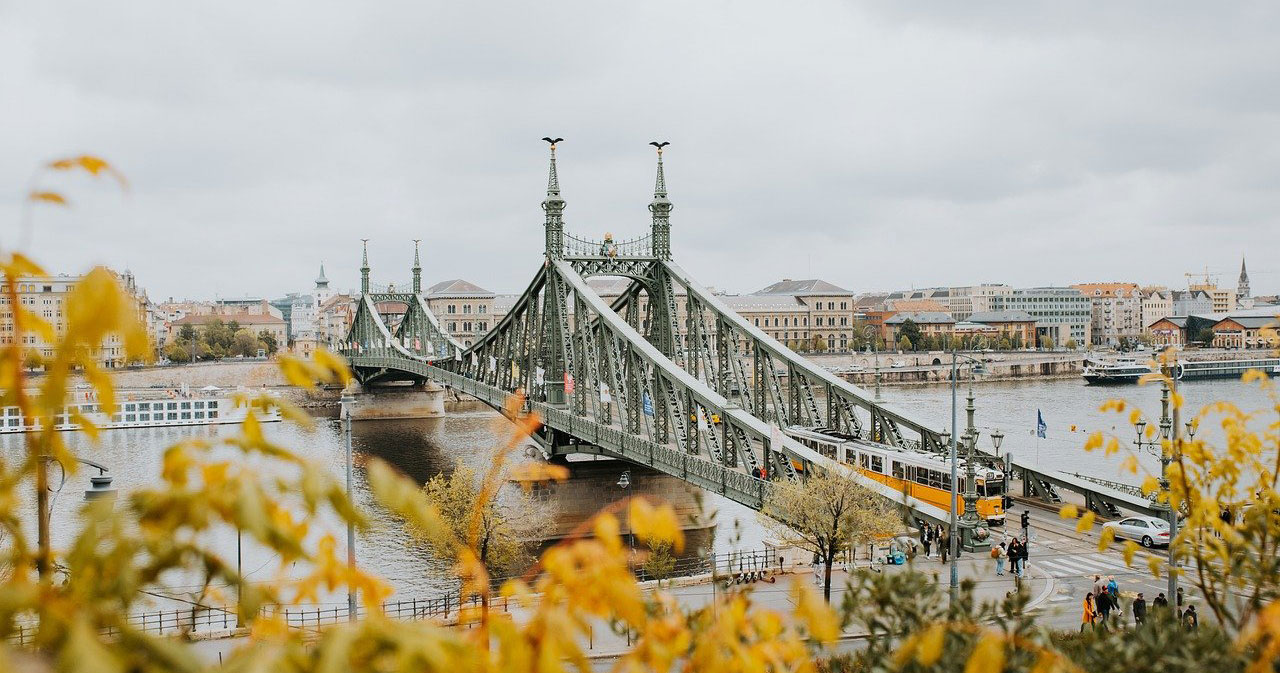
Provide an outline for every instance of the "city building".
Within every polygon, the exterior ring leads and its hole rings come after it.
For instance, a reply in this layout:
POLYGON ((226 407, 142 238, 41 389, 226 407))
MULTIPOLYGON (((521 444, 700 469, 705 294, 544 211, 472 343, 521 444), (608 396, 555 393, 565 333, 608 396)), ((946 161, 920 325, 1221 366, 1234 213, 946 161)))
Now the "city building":
POLYGON ((271 314, 255 313, 221 313, 217 314, 191 314, 172 322, 170 326, 168 343, 179 342, 182 328, 188 325, 201 330, 205 325, 218 321, 228 324, 234 323, 238 328, 246 329, 255 336, 265 332, 272 336, 281 349, 287 344, 287 325, 284 319, 271 314))
MULTIPOLYGON (((1036 318, 1025 311, 1019 310, 978 311, 970 315, 968 322, 985 325, 994 329, 1000 338, 1007 338, 1015 348, 1019 345, 1032 346, 1037 343, 1036 318)), ((1065 344, 1055 341, 1055 345, 1060 346, 1065 344)))
POLYGON ((1212 312, 1217 313, 1229 313, 1237 309, 1237 302, 1236 291, 1229 288, 1220 288, 1206 276, 1203 282, 1189 285, 1189 290, 1203 292, 1210 297, 1212 304, 1212 312))
POLYGON ((1251 297, 1250 283, 1246 268, 1245 260, 1242 256, 1241 268, 1236 291, 1236 297, 1238 301, 1251 297))
POLYGON ((806 343, 809 349, 836 351, 848 351, 854 339, 855 325, 854 293, 820 279, 791 280, 784 279, 743 298, 724 297, 725 302, 733 309, 778 340, 784 343, 806 343))
POLYGON ((1146 331, 1152 338, 1152 344, 1156 349, 1166 346, 1181 346, 1188 343, 1187 327, 1189 318, 1185 316, 1174 316, 1170 315, 1158 319, 1147 325, 1146 331))
POLYGON ((1117 282, 1075 284, 1072 287, 1081 291, 1091 302, 1091 321, 1092 343, 1096 345, 1118 347, 1128 342, 1137 340, 1144 328, 1141 302, 1141 293, 1137 283, 1117 282))
POLYGON ((428 307, 441 323, 443 328, 465 346, 471 346, 476 339, 486 333, 500 317, 492 313, 496 294, 463 279, 455 279, 440 282, 428 288, 425 293, 428 307))
POLYGON ((1141 318, 1145 333, 1150 334, 1150 326, 1162 318, 1174 315, 1173 300, 1173 293, 1165 287, 1146 287, 1141 290, 1141 318))
POLYGON ((1090 299, 1077 289, 1068 287, 1041 287, 1014 290, 1010 293, 990 296, 991 310, 1023 311, 1036 319, 1037 346, 1042 338, 1047 337, 1056 345, 1067 345, 1070 340, 1081 346, 1091 343, 1092 312, 1090 299))
POLYGON ((916 325, 922 335, 931 337, 950 336, 956 323, 955 319, 945 312, 900 312, 885 320, 885 325, 888 332, 887 344, 890 348, 894 347, 902 335, 902 328, 909 321, 916 325))
POLYGON ((349 294, 336 294, 327 298, 317 311, 316 320, 316 340, 331 350, 335 349, 339 343, 345 340, 348 334, 356 312, 356 298, 349 294))
POLYGON ((1275 348, 1280 345, 1280 339, 1276 338, 1280 323, 1274 315, 1241 315, 1237 314, 1225 317, 1213 325, 1213 335, 1212 345, 1219 348, 1248 349, 1275 348))
POLYGON ((1178 316, 1204 315, 1213 313, 1213 301, 1209 294, 1201 290, 1194 291, 1190 290, 1180 291, 1176 290, 1171 292, 1172 310, 1171 315, 1178 316))
MULTIPOLYGON (((43 318, 51 325, 55 340, 62 338, 67 329, 66 300, 84 276, 60 274, 55 276, 32 276, 19 278, 16 284, 17 300, 26 310, 43 318)), ((148 322, 148 300, 145 292, 138 287, 132 273, 127 270, 122 274, 109 270, 128 295, 137 319, 145 324, 148 322)), ((14 344, 16 339, 13 308, 9 303, 7 283, 0 283, 0 342, 4 345, 14 344)), ((105 368, 116 368, 126 364, 123 340, 114 334, 105 338, 101 346, 100 363, 105 368)), ((52 357, 55 344, 46 341, 32 331, 23 335, 24 343, 18 344, 26 349, 33 350, 43 358, 52 357)))

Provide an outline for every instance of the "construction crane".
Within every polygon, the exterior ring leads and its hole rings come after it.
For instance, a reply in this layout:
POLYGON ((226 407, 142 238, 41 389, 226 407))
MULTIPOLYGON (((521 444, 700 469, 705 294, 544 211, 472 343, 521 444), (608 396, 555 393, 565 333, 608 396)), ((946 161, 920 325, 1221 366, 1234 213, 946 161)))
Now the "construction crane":
POLYGON ((1219 273, 1211 273, 1207 265, 1202 273, 1196 272, 1184 273, 1188 286, 1193 285, 1193 279, 1198 278, 1203 278, 1203 285, 1217 287, 1217 280, 1220 275, 1219 273))

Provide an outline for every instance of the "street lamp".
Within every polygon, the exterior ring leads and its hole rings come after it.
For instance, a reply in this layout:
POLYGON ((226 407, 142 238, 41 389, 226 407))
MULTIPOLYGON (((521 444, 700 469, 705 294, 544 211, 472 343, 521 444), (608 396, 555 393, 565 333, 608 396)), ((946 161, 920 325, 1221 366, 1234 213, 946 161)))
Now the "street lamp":
MULTIPOLYGON (((630 470, 626 470, 621 475, 616 484, 626 492, 632 484, 630 470)), ((627 518, 630 535, 630 541, 631 557, 634 558, 635 552, 635 544, 634 532, 630 518, 630 513, 627 518)))
MULTIPOLYGON (((1001 460, 1002 472, 1002 506, 1004 510, 1008 509, 1009 464, 1007 460, 1001 460)), ((1005 435, 1001 430, 997 428, 991 432, 991 438, 994 449, 994 454, 997 460, 1000 460, 1000 448, 1005 435)))
POLYGON ((867 325, 863 331, 866 336, 874 354, 874 375, 875 387, 874 402, 878 403, 882 403, 881 388, 881 375, 879 363, 878 348, 876 342, 876 338, 878 331, 874 325, 867 325))
MULTIPOLYGON (((958 536, 960 531, 956 508, 958 493, 958 474, 957 391, 958 367, 960 359, 966 360, 970 367, 971 374, 979 372, 983 366, 980 361, 970 357, 959 355, 953 348, 952 352, 951 375, 951 432, 945 435, 949 437, 951 472, 949 501, 950 515, 949 520, 951 565, 950 563, 950 598, 953 603, 958 594, 958 573, 957 556, 960 546, 958 536)), ((978 547, 973 542, 974 534, 978 528, 974 526, 965 528, 966 546, 971 552, 978 547)), ((976 515, 976 494, 974 494, 974 506, 966 508, 965 520, 968 526, 976 515)), ((973 416, 972 391, 970 389, 969 424, 972 429, 973 416)), ((972 476, 965 495, 968 503, 969 491, 973 485, 972 476)), ((972 473, 972 459, 966 469, 967 473, 972 473)), ((981 528, 983 532, 982 536, 985 540, 985 528, 981 528)))
MULTIPOLYGON (((1164 442, 1168 440, 1173 451, 1177 451, 1177 443, 1179 439, 1174 432, 1177 428, 1176 409, 1171 413, 1171 390, 1167 381, 1161 381, 1161 415, 1158 425, 1158 437, 1146 439, 1147 422, 1141 418, 1135 425, 1137 436, 1135 443, 1139 450, 1144 450, 1160 459, 1161 468, 1159 484, 1161 489, 1151 496, 1155 508, 1165 512, 1170 528, 1168 554, 1168 596, 1172 598, 1176 595, 1177 585, 1176 563, 1174 553, 1174 541, 1177 530, 1177 513, 1168 500, 1163 503, 1159 503, 1159 493, 1164 492, 1167 498, 1169 493, 1168 468, 1172 460, 1172 452, 1164 450, 1164 442)), ((1187 422, 1188 435, 1194 437, 1194 422, 1187 422)))
MULTIPOLYGON (((345 463, 346 493, 348 500, 352 501, 352 465, 353 461, 352 448, 352 411, 356 400, 349 387, 344 389, 340 398, 340 414, 342 419, 345 448, 345 463)), ((356 560, 355 555, 355 537, 354 522, 348 519, 347 528, 347 552, 349 569, 354 572, 356 560)), ((353 585, 348 586, 348 616, 350 622, 354 622, 356 618, 356 591, 353 585)))

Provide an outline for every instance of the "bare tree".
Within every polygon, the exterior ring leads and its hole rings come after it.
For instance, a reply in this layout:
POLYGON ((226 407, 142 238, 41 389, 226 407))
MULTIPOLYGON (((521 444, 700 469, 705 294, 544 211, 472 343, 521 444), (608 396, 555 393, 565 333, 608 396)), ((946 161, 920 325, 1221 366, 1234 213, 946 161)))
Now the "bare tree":
POLYGON ((824 566, 824 597, 830 602, 832 565, 837 554, 857 543, 892 534, 902 527, 893 504, 847 477, 831 473, 821 472, 803 481, 789 481, 776 483, 761 512, 761 522, 784 541, 815 554, 824 566))

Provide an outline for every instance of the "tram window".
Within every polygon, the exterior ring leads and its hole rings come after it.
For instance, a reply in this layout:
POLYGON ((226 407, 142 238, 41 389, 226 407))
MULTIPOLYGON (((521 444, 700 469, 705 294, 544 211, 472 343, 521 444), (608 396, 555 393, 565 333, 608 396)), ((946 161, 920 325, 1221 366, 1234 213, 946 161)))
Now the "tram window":
POLYGON ((904 479, 904 472, 903 465, 898 461, 892 461, 892 476, 897 479, 904 479))
POLYGON ((132 403, 125 405, 125 411, 127 412, 131 412, 136 410, 136 405, 132 403))
POLYGON ((871 458, 871 467, 872 471, 883 474, 884 472, 883 464, 883 460, 881 456, 874 456, 874 454, 871 458))
POLYGON ((126 422, 135 422, 136 420, 136 415, 134 414, 126 414, 125 419, 126 422))
POLYGON ((203 419, 205 415, 205 411, 195 411, 194 414, 196 419, 203 419))
POLYGON ((151 418, 151 413, 140 413, 139 416, 139 420, 143 422, 149 422, 151 418))
POLYGON ((213 418, 217 418, 219 412, 216 410, 210 410, 208 413, 208 417, 212 419, 213 418))
POLYGON ((9 427, 17 427, 19 423, 19 419, 15 418, 9 418, 7 422, 9 427))
POLYGON ((191 412, 187 411, 183 412, 182 412, 181 416, 182 420, 190 420, 191 416, 191 412))
POLYGON ((866 454, 859 454, 859 463, 862 468, 869 468, 870 463, 869 460, 869 456, 866 454))
POLYGON ((178 416, 176 412, 169 412, 167 415, 167 419, 170 420, 177 420, 178 416))

